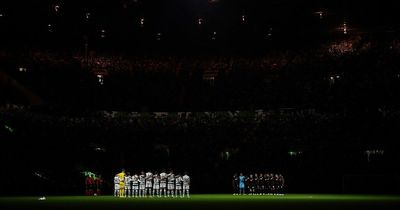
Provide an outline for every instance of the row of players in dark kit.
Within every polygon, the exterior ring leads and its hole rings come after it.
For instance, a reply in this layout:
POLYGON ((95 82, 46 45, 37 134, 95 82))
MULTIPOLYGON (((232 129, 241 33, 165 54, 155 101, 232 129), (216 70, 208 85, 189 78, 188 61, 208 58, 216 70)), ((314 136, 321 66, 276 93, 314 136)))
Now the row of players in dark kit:
POLYGON ((101 195, 102 193, 103 184, 103 180, 101 176, 97 176, 94 174, 87 174, 85 180, 85 195, 88 196, 92 196, 101 195))
POLYGON ((240 175, 234 174, 232 179, 233 191, 233 195, 283 195, 284 186, 285 182, 283 175, 279 174, 257 174, 243 175, 243 173, 238 174, 240 175))

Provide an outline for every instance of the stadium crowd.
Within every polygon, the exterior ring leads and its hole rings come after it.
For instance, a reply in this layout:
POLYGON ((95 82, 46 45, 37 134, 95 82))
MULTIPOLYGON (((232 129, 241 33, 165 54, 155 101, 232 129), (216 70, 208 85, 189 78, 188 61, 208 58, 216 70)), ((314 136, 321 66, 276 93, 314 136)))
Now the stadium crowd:
MULTIPOLYGON (((126 109, 142 111, 153 110, 218 110, 235 109, 244 110, 260 108, 301 107, 322 107, 341 108, 348 106, 363 106, 366 100, 381 99, 390 105, 395 103, 392 96, 399 94, 398 87, 400 61, 396 59, 400 51, 396 39, 389 39, 384 42, 378 42, 362 35, 327 43, 318 48, 287 50, 270 50, 264 53, 242 54, 217 53, 213 54, 155 54, 149 53, 144 55, 92 52, 87 55, 77 52, 62 53, 58 51, 30 50, 25 53, 1 53, 4 57, 0 61, 0 68, 9 78, 14 79, 44 101, 57 106, 104 109, 109 110, 122 110, 126 109), (347 98, 353 98, 351 104, 347 98), (44 88, 49 85, 53 88, 44 88), (363 91, 367 94, 358 94, 363 91)), ((14 95, 10 97, 6 90, 2 99, 5 104, 12 101, 27 101, 14 95)))

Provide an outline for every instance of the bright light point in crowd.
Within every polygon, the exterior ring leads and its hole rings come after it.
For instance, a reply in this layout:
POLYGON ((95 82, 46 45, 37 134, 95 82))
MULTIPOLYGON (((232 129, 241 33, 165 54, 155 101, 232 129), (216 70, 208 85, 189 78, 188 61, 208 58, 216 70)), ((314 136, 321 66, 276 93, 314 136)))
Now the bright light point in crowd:
POLYGON ((106 34, 106 30, 104 29, 103 29, 100 31, 101 33, 100 37, 103 38, 105 38, 106 37, 105 32, 106 34))
POLYGON ((268 31, 267 36, 270 37, 272 36, 272 28, 269 28, 268 31))
POLYGON ((105 152, 105 149, 100 147, 97 147, 93 150, 100 152, 105 152))
POLYGON ((161 40, 162 34, 162 32, 161 34, 160 32, 156 34, 156 40, 159 41, 161 40))
POLYGON ((302 154, 304 152, 300 151, 290 151, 287 153, 291 156, 297 156, 302 154))
POLYGON ((144 18, 140 18, 140 24, 143 28, 144 24, 145 19, 144 18))
POLYGON ((3 15, 4 14, 0 13, 0 17, 3 17, 3 15))
POLYGON ((104 85, 104 76, 102 75, 96 75, 98 79, 98 81, 100 85, 104 85))
POLYGON ((85 15, 86 20, 88 20, 90 18, 91 14, 92 13, 87 12, 85 15))
POLYGON ((15 132, 13 131, 15 130, 11 127, 7 125, 4 126, 6 130, 7 130, 11 133, 15 132))
POLYGON ((48 27, 48 32, 53 32, 52 25, 53 24, 49 24, 47 25, 48 27))
POLYGON ((214 31, 212 36, 212 40, 216 40, 216 38, 217 32, 214 31))
POLYGON ((198 18, 198 25, 202 25, 203 23, 203 19, 202 18, 198 18))
POLYGON ((54 8, 55 12, 59 12, 60 8, 60 6, 59 5, 55 5, 54 8))
POLYGON ((246 16, 244 15, 241 16, 242 23, 245 23, 246 21, 246 16))
POLYGON ((314 13, 317 15, 318 15, 320 19, 323 19, 325 14, 323 11, 318 11, 314 13))

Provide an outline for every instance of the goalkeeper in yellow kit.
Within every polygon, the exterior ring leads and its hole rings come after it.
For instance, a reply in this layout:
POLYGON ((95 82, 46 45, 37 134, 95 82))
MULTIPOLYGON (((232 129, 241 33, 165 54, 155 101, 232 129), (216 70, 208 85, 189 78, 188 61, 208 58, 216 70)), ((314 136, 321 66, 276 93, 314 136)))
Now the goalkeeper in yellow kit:
POLYGON ((119 197, 125 197, 125 171, 126 170, 122 169, 122 172, 118 173, 117 176, 119 177, 120 183, 119 182, 120 188, 119 193, 119 197))

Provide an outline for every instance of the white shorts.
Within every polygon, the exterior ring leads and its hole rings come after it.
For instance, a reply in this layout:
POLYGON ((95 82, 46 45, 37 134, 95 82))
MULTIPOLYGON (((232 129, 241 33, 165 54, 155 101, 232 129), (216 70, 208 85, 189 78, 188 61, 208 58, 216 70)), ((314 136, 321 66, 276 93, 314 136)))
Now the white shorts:
POLYGON ((125 186, 125 190, 130 190, 131 188, 131 186, 129 185, 127 186, 125 186))
POLYGON ((190 185, 183 185, 183 189, 185 190, 189 190, 190 189, 190 185))
POLYGON ((146 182, 145 186, 147 187, 145 188, 151 188, 152 187, 152 183, 150 182, 146 182))
POLYGON ((173 190, 175 186, 173 185, 175 184, 168 184, 168 190, 173 190))
POLYGON ((181 185, 179 186, 177 185, 175 189, 178 190, 182 190, 182 186, 181 185))
POLYGON ((138 190, 139 189, 139 185, 133 185, 133 190, 138 190))
POLYGON ((144 190, 145 189, 145 185, 143 184, 142 183, 139 187, 140 190, 144 190))
POLYGON ((166 183, 160 183, 160 188, 166 188, 167 187, 166 183))
POLYGON ((115 190, 119 190, 120 189, 120 185, 119 184, 115 184, 114 187, 115 190))
POLYGON ((153 185, 153 189, 157 190, 160 189, 160 185, 153 185))

